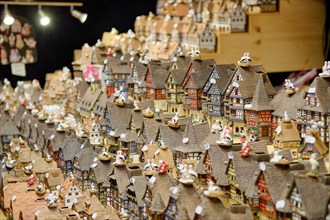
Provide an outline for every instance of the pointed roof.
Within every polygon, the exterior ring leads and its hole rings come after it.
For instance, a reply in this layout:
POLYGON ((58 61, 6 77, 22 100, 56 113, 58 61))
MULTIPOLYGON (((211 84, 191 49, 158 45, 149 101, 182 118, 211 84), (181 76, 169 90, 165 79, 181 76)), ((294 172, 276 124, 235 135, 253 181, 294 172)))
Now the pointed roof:
POLYGON ((201 203, 201 199, 200 195, 196 191, 195 187, 196 186, 179 184, 178 189, 178 193, 176 200, 178 219, 183 219, 179 217, 179 216, 183 214, 186 215, 187 219, 191 220, 195 219, 195 214, 196 216, 195 210, 197 206, 201 203))
POLYGON ((89 169, 89 168, 93 162, 94 158, 97 158, 97 154, 96 153, 92 148, 87 146, 88 147, 84 147, 81 151, 76 154, 75 158, 78 158, 80 170, 83 171, 88 171, 89 169))
POLYGON ((0 134, 1 136, 8 135, 19 135, 20 133, 17 127, 16 126, 15 122, 13 120, 9 120, 3 125, 3 128, 2 126, 0 130, 0 134))
POLYGON ((273 110, 272 106, 270 104, 267 93, 265 87, 264 83, 264 79, 263 74, 260 74, 259 77, 257 85, 253 96, 251 104, 253 106, 249 109, 251 110, 258 111, 273 110))
POLYGON ((296 187, 301 199, 302 205, 305 210, 306 218, 309 219, 324 219, 327 213, 327 208, 329 203, 330 195, 330 186, 328 183, 327 185, 318 178, 312 178, 302 175, 298 175, 300 176, 295 176, 294 181, 287 197, 289 199, 293 189, 296 187))

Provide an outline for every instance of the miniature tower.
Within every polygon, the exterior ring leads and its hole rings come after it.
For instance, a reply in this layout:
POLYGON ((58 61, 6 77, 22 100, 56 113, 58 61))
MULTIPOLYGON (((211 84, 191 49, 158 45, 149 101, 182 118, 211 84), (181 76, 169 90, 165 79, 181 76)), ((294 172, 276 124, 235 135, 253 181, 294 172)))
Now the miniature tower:
POLYGON ((92 125, 92 128, 89 134, 90 142, 93 145, 101 145, 103 142, 103 137, 101 135, 101 129, 99 124, 94 122, 92 125))

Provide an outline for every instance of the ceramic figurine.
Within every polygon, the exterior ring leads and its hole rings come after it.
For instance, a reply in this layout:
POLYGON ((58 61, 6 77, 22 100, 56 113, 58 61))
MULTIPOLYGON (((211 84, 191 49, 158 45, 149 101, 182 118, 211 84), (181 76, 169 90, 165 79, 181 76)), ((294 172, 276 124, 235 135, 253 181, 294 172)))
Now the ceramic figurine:
POLYGON ((28 185, 30 186, 34 185, 34 184, 36 180, 36 176, 32 174, 31 175, 27 180, 28 185))
POLYGON ((169 122, 168 120, 168 126, 174 128, 179 128, 180 126, 179 122, 178 119, 179 121, 178 113, 176 113, 172 118, 169 122))
POLYGON ((6 161, 5 164, 6 168, 10 170, 11 169, 15 166, 16 162, 16 160, 12 159, 11 156, 8 156, 6 161))
POLYGON ((279 154, 279 150, 275 150, 274 153, 273 157, 270 160, 271 163, 283 165, 289 164, 289 160, 283 156, 279 154))
POLYGON ((137 104, 136 100, 135 102, 134 100, 134 109, 132 110, 136 111, 140 111, 141 109, 137 104))
POLYGON ((29 165, 25 166, 24 169, 25 174, 30 175, 32 174, 32 167, 33 169, 32 163, 29 163, 29 165))
POLYGON ((200 53, 200 51, 195 48, 197 47, 193 47, 192 46, 191 51, 189 54, 189 58, 190 56, 192 60, 199 60, 201 58, 200 53))
POLYGON ((221 132, 222 128, 222 126, 220 120, 216 119, 218 120, 214 120, 211 127, 211 132, 213 133, 217 133, 221 132))
POLYGON ((311 170, 305 175, 313 177, 317 177, 319 173, 319 163, 316 158, 317 157, 317 153, 316 155, 315 153, 311 155, 309 161, 309 162, 311 166, 311 170))
POLYGON ((229 125, 228 125, 222 130, 224 131, 220 132, 220 136, 219 140, 216 141, 217 144, 221 146, 228 147, 232 145, 232 140, 233 142, 231 135, 231 129, 229 125))
POLYGON ((167 165, 166 161, 162 160, 160 162, 159 168, 158 166, 158 170, 159 174, 163 174, 167 173, 167 165))
POLYGON ((47 194, 45 198, 45 199, 47 202, 47 207, 50 208, 57 208, 58 204, 57 205, 58 197, 51 193, 50 192, 47 188, 46 192, 47 194))
POLYGON ((99 153, 98 159, 99 157, 100 161, 105 162, 110 161, 112 156, 105 150, 107 149, 103 149, 103 151, 100 155, 99 153))
POLYGON ((240 152, 242 156, 243 157, 247 157, 249 156, 251 151, 252 151, 251 145, 246 141, 244 141, 242 145, 241 151, 240 152))
POLYGON ((117 166, 121 165, 124 165, 125 163, 126 153, 125 155, 124 151, 121 150, 117 151, 115 163, 114 161, 113 165, 117 166))
POLYGON ((36 187, 36 190, 35 191, 37 195, 44 195, 46 192, 45 187, 43 183, 39 183, 36 187))
POLYGON ((295 93, 296 91, 296 89, 293 84, 290 80, 291 79, 285 79, 285 86, 284 84, 285 91, 287 95, 291 95, 295 93))
POLYGON ((289 123, 291 122, 291 119, 290 119, 287 111, 285 111, 284 114, 284 116, 282 120, 284 121, 282 122, 289 123))
POLYGON ((145 165, 143 170, 144 174, 150 176, 155 174, 158 168, 158 165, 154 163, 154 160, 153 159, 151 160, 148 159, 147 162, 147 164, 145 165))
POLYGON ((192 185, 195 181, 196 176, 197 178, 197 173, 192 169, 192 165, 184 165, 185 167, 182 172, 181 175, 181 179, 180 177, 179 182, 185 185, 192 185))
POLYGON ((238 65, 242 67, 249 67, 251 63, 251 58, 249 57, 249 53, 244 53, 244 54, 238 62, 238 65))
POLYGON ((53 161, 53 159, 50 154, 47 154, 46 159, 47 162, 49 163, 53 161))
POLYGON ((213 181, 210 180, 208 183, 208 187, 207 190, 204 190, 203 193, 205 196, 212 198, 218 198, 223 195, 223 193, 220 188, 220 187, 215 185, 213 181))
POLYGON ((155 108, 155 117, 154 115, 155 119, 156 120, 158 121, 161 120, 160 113, 160 108, 159 110, 158 105, 156 105, 155 108))
POLYGON ((116 97, 115 104, 120 107, 121 107, 125 106, 125 100, 126 100, 122 91, 117 99, 116 97))
POLYGON ((150 108, 149 106, 147 109, 142 111, 143 116, 147 118, 153 118, 154 114, 154 113, 150 108))
POLYGON ((324 77, 330 77, 330 61, 326 61, 325 60, 324 65, 322 68, 322 73, 319 74, 319 76, 324 77))

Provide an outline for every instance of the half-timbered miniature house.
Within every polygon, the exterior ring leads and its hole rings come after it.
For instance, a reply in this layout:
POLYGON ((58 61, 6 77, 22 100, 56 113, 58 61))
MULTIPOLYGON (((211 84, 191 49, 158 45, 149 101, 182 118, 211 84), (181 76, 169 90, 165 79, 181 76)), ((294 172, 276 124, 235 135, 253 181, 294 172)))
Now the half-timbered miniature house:
POLYGON ((236 67, 234 64, 222 64, 220 65, 215 65, 210 75, 203 88, 202 112, 208 116, 211 121, 218 119, 222 119, 224 115, 224 94, 226 90, 227 85, 236 67))
POLYGON ((145 77, 146 87, 146 94, 148 99, 154 99, 155 103, 158 107, 160 109, 167 112, 166 93, 165 86, 165 82, 168 77, 169 71, 169 64, 165 63, 164 64, 160 63, 153 64, 149 63, 147 72, 145 77))
MULTIPOLYGON (((272 133, 274 134, 275 131, 278 125, 284 117, 284 113, 287 112, 288 117, 292 120, 296 121, 298 116, 297 114, 298 109, 302 108, 305 104, 305 100, 303 97, 304 93, 302 92, 298 93, 298 92, 292 95, 288 95, 285 90, 286 89, 282 89, 279 93, 274 96, 270 103, 273 106, 274 110, 272 113, 272 133)), ((297 125, 299 132, 300 130, 300 125, 301 124, 297 125)))
POLYGON ((2 148, 1 150, 4 151, 5 146, 8 145, 13 138, 18 138, 20 135, 20 133, 17 127, 16 126, 14 121, 9 119, 6 123, 1 126, 0 131, 1 144, 2 148))
MULTIPOLYGON (((225 172, 227 167, 229 149, 221 148, 217 144, 207 145, 206 143, 206 148, 204 153, 201 157, 201 159, 198 164, 197 170, 199 183, 198 184, 204 188, 206 187, 208 182, 211 181, 220 186, 224 191, 229 191, 229 184, 228 179, 225 172)), ((215 141, 219 138, 217 133, 215 141)))
POLYGON ((131 98, 132 96, 134 100, 141 101, 140 92, 139 87, 138 89, 139 82, 143 81, 145 78, 146 73, 148 69, 148 67, 146 64, 142 63, 139 61, 133 61, 133 64, 132 75, 128 81, 129 95, 131 94, 131 98))
POLYGON ((65 141, 70 139, 75 138, 75 134, 73 131, 69 130, 65 131, 67 132, 62 132, 55 130, 53 134, 48 138, 49 142, 48 143, 48 153, 59 166, 59 150, 62 145, 65 141))
POLYGON ((271 112, 273 108, 270 104, 269 99, 267 95, 262 75, 260 75, 250 106, 245 106, 246 110, 245 111, 247 131, 249 135, 253 135, 258 140, 265 140, 270 141, 271 135, 271 125, 272 119, 271 112))
POLYGON ((304 94, 305 104, 302 108, 298 108, 297 117, 297 123, 300 128, 300 133, 303 138, 307 132, 308 133, 311 127, 315 124, 320 130, 320 136, 325 143, 328 143, 328 139, 329 133, 327 130, 329 118, 328 119, 327 113, 329 110, 330 96, 329 92, 326 92, 330 86, 330 81, 328 78, 324 78, 319 76, 317 76, 304 94))
POLYGON ((57 187, 60 186, 63 181, 63 175, 61 169, 57 168, 58 169, 51 170, 48 172, 48 176, 46 184, 47 187, 53 195, 59 197, 59 189, 58 191, 57 187))
POLYGON ((292 219, 326 219, 329 215, 329 200, 330 196, 329 185, 329 174, 321 175, 321 178, 312 178, 304 176, 295 176, 293 182, 290 187, 289 191, 286 197, 291 205, 292 215, 292 219))
POLYGON ((187 219, 191 220, 196 219, 197 216, 195 211, 197 207, 201 202, 201 198, 200 196, 193 185, 186 185, 180 184, 177 186, 175 186, 171 188, 170 200, 169 201, 165 211, 165 218, 168 219, 174 220, 175 219, 187 219))
POLYGON ((87 146, 85 146, 76 154, 73 160, 73 174, 76 179, 76 182, 77 186, 83 190, 89 189, 91 186, 91 184, 88 178, 89 167, 93 164, 94 159, 97 158, 97 155, 91 147, 87 146))
POLYGON ((90 165, 89 173, 89 177, 88 178, 91 183, 95 189, 91 189, 97 191, 97 195, 99 199, 102 204, 106 204, 105 199, 105 192, 104 187, 103 185, 106 180, 106 178, 108 175, 108 174, 112 172, 113 168, 111 162, 101 162, 98 158, 95 162, 94 160, 91 166, 90 165))
POLYGON ((124 151, 127 156, 128 161, 131 162, 133 155, 136 155, 137 153, 137 147, 136 143, 137 135, 136 133, 132 131, 127 131, 129 132, 121 133, 119 139, 120 145, 119 149, 123 151, 124 151))
POLYGON ((233 126, 234 134, 239 135, 244 131, 245 127, 245 106, 249 106, 251 104, 254 93, 256 89, 259 78, 258 76, 262 74, 265 87, 269 100, 276 94, 276 92, 271 83, 262 65, 250 65, 249 67, 245 67, 237 66, 237 67, 229 83, 226 91, 225 110, 225 117, 229 120, 233 122, 233 126))
POLYGON ((92 86, 90 86, 87 90, 81 101, 78 106, 78 109, 80 113, 81 118, 81 122, 83 123, 87 120, 85 119, 92 117, 92 111, 95 104, 98 100, 102 92, 100 89, 92 88, 92 86))
POLYGON ((230 198, 240 203, 247 203, 247 199, 246 198, 245 193, 247 190, 249 185, 249 181, 253 178, 255 172, 258 168, 258 166, 257 162, 253 160, 251 156, 245 158, 241 156, 240 152, 229 152, 228 155, 229 158, 226 170, 226 174, 228 178, 230 191, 229 190, 230 196, 230 198))
POLYGON ((131 183, 127 188, 128 208, 130 219, 134 220, 143 219, 145 216, 145 210, 143 200, 144 196, 146 192, 147 184, 147 179, 143 176, 133 176, 132 179, 131 183))
POLYGON ((73 163, 74 157, 81 149, 85 141, 84 139, 68 139, 70 140, 66 140, 60 148, 59 151, 59 163, 58 167, 62 170, 62 172, 65 177, 73 173, 73 163))
POLYGON ((186 129, 182 136, 182 141, 179 146, 175 147, 174 149, 176 153, 176 162, 178 163, 184 159, 194 159, 199 160, 200 156, 203 151, 201 144, 208 135, 209 127, 208 122, 205 122, 193 125, 192 121, 189 120, 187 124, 186 129))
POLYGON ((33 165, 33 173, 36 177, 36 182, 38 183, 42 183, 46 184, 46 173, 47 173, 51 170, 53 170, 57 168, 55 161, 47 162, 46 161, 44 158, 36 158, 33 165))
POLYGON ((128 209, 127 188, 128 185, 130 184, 129 177, 125 164, 121 166, 114 166, 114 167, 111 173, 107 176, 106 181, 104 184, 105 192, 105 200, 107 205, 109 205, 113 206, 116 211, 121 212, 123 208, 126 212, 128 209))
POLYGON ((204 29, 199 35, 199 48, 201 51, 202 52, 206 52, 210 53, 211 52, 215 52, 216 50, 216 36, 213 32, 210 26, 208 25, 206 25, 204 29))
MULTIPOLYGON (((290 171, 289 166, 285 167, 273 164, 268 162, 263 163, 259 164, 260 169, 257 178, 254 183, 257 187, 258 196, 259 202, 258 200, 258 205, 260 212, 272 219, 276 219, 277 217, 276 207, 276 203, 280 200, 282 192, 286 189, 288 184, 292 181, 292 175, 290 175, 290 171)), ((301 166, 298 166, 299 169, 301 166)), ((304 167, 302 166, 302 170, 304 167)))
POLYGON ((190 65, 191 59, 188 57, 180 55, 177 55, 176 59, 173 63, 169 71, 169 74, 167 79, 166 80, 166 95, 168 107, 168 112, 173 114, 178 113, 180 117, 185 116, 185 112, 182 106, 182 102, 184 94, 184 90, 183 89, 182 84, 185 74, 187 71, 190 65))
POLYGON ((299 133, 299 132, 294 121, 290 120, 285 121, 284 118, 281 123, 278 126, 278 127, 275 132, 274 137, 273 144, 274 142, 274 148, 279 150, 290 149, 293 158, 297 158, 298 156, 298 149, 300 146, 301 139, 299 133))
POLYGON ((166 173, 164 174, 157 174, 150 178, 150 179, 147 184, 147 188, 146 193, 144 199, 144 203, 146 211, 146 216, 147 218, 156 219, 163 219, 165 216, 165 212, 170 200, 170 195, 171 195, 169 190, 171 187, 176 185, 175 181, 171 176, 166 173))
POLYGON ((206 60, 194 59, 191 63, 189 68, 182 83, 185 93, 183 105, 187 112, 187 115, 191 116, 193 121, 200 121, 203 117, 201 112, 202 108, 202 90, 210 74, 215 63, 214 59, 204 59, 206 60))

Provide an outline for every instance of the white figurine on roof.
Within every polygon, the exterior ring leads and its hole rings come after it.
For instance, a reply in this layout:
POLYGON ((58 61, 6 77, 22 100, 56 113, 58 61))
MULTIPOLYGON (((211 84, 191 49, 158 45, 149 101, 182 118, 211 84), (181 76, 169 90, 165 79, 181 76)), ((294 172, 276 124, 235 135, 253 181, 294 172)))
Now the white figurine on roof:
POLYGON ((238 62, 238 65, 242 67, 249 67, 251 63, 251 58, 249 57, 249 53, 247 52, 246 51, 238 62))
POLYGON ((290 119, 287 111, 285 111, 284 114, 283 122, 291 122, 291 119, 290 119))
POLYGON ((179 123, 178 122, 179 116, 178 118, 178 113, 176 113, 172 118, 172 122, 175 124, 179 123))
POLYGON ((324 65, 322 68, 322 73, 319 74, 319 76, 326 77, 330 77, 330 61, 326 61, 325 60, 324 65))

